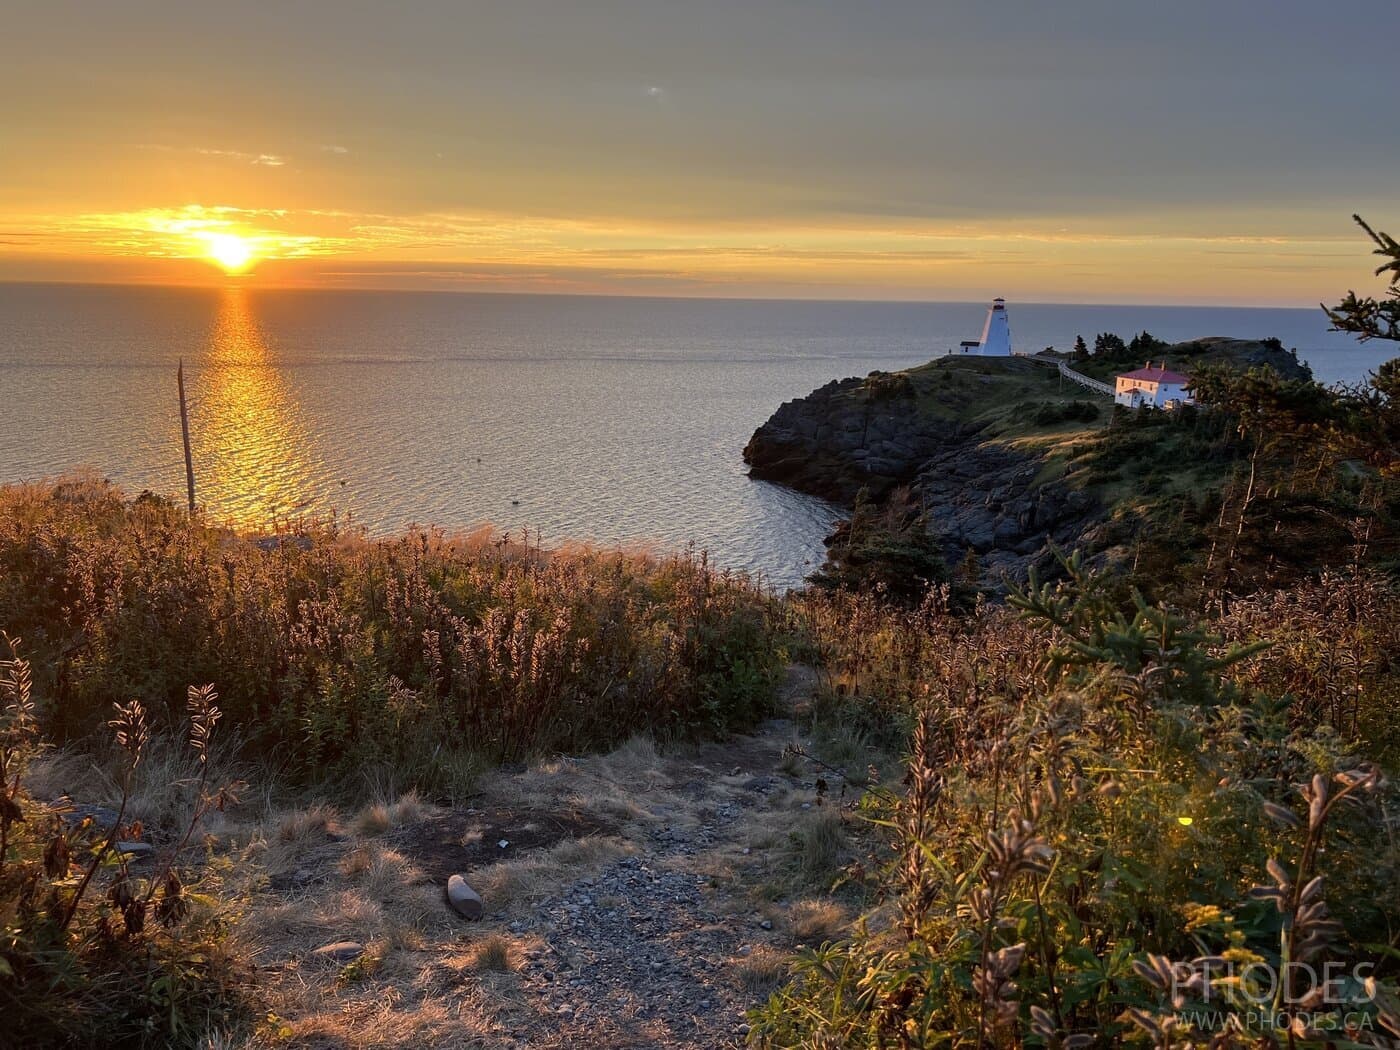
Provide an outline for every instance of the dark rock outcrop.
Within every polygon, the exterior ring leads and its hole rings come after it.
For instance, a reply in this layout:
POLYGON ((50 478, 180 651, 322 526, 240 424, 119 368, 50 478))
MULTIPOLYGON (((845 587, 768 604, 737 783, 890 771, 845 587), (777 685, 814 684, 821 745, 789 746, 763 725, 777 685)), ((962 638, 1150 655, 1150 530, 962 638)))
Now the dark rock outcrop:
POLYGON ((1104 510, 1090 495, 1058 481, 1035 482, 1043 463, 1038 456, 999 445, 971 441, 943 450, 925 462, 912 488, 927 513, 930 528, 944 540, 948 563, 954 563, 970 549, 977 553, 985 577, 994 581, 1008 575, 1023 580, 1031 566, 1051 563, 1053 546, 1070 547, 1103 518, 1104 510))
POLYGON ((920 413, 916 384, 897 382, 900 377, 874 373, 870 377, 832 381, 803 398, 784 403, 754 434, 742 453, 753 477, 772 481, 843 504, 850 504, 862 487, 877 501, 894 487, 911 482, 925 462, 940 449, 962 440, 960 427, 920 413))
POLYGON ((989 583, 1007 574, 1023 580, 1030 566, 1050 560, 1050 544, 1070 544, 1104 513, 1092 498, 1059 482, 1035 483, 1043 461, 1036 455, 982 440, 981 427, 932 415, 920 401, 929 376, 874 373, 870 377, 832 381, 804 398, 785 403, 752 437, 743 452, 752 476, 774 481, 849 506, 863 487, 877 503, 895 486, 906 485, 927 513, 930 528, 945 541, 947 560, 953 564, 971 548, 978 555, 989 583))
POLYGON ((1259 367, 1272 368, 1286 380, 1308 380, 1314 378, 1310 368, 1299 360, 1294 351, 1284 349, 1278 340, 1248 340, 1219 336, 1212 336, 1171 345, 1161 353, 1179 369, 1184 367, 1188 372, 1195 363, 1223 364, 1243 370, 1259 367))

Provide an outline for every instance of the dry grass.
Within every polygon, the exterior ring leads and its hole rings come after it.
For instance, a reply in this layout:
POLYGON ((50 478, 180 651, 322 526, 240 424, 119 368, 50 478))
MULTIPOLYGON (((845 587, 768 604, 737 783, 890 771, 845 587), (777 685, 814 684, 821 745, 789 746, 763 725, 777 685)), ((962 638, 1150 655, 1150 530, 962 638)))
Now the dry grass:
MULTIPOLYGON (((681 748, 665 752, 647 737, 635 737, 609 755, 539 761, 521 774, 490 773, 482 778, 472 804, 488 814, 495 809, 563 814, 607 820, 617 832, 567 840, 472 870, 469 881, 487 902, 488 918, 468 925, 445 908, 440 887, 426 884, 401 847, 367 833, 343 842, 306 834, 302 854, 278 859, 284 870, 309 869, 313 877, 279 902, 258 901, 246 929, 262 947, 262 959, 283 965, 273 980, 271 1009, 291 1021, 296 1045, 357 1048, 434 1046, 491 1047, 539 1034, 534 994, 518 975, 524 960, 549 949, 535 933, 509 934, 503 925, 529 912, 533 904, 624 857, 646 854, 657 828, 696 833, 703 824, 714 828, 716 804, 744 802, 713 848, 666 857, 663 866, 710 875, 715 909, 728 914, 753 916, 752 885, 767 879, 789 894, 793 878, 792 827, 816 829, 807 836, 817 844, 840 843, 840 817, 832 810, 805 811, 811 789, 785 783, 758 796, 746 785, 754 774, 771 773, 780 751, 780 740, 736 758, 725 749, 681 748), (315 947, 346 937, 365 944, 375 966, 312 966, 306 958, 315 947)), ((846 918, 840 908, 826 907, 814 896, 788 912, 780 903, 766 907, 764 914, 805 944, 838 934, 846 918)), ((733 957, 731 977, 748 1002, 758 1002, 782 983, 788 956, 771 946, 757 946, 750 955, 733 957)), ((431 813, 420 801, 380 802, 346 823, 361 832, 403 824, 431 813)), ((287 845, 274 837, 269 856, 287 845)), ((614 907, 612 899, 599 896, 599 907, 614 907)))
POLYGON ((841 770, 847 781, 857 786, 864 786, 869 780, 868 770, 872 764, 878 765, 888 761, 889 756, 881 754, 872 744, 867 733, 857 728, 838 724, 823 727, 816 737, 816 751, 825 762, 841 770))
POLYGON ((785 749, 778 767, 779 771, 787 776, 794 777, 800 776, 805 769, 805 765, 801 756, 795 751, 785 749))
POLYGON ((362 892, 372 899, 381 901, 393 899, 406 887, 418 885, 425 881, 422 873, 395 850, 381 847, 374 843, 362 842, 352 849, 340 860, 339 869, 344 877, 353 881, 362 892))
POLYGON ((808 812, 798 824, 792 835, 792 848, 801 879, 811 885, 829 884, 840 868, 845 851, 846 836, 841 813, 835 806, 824 806, 808 812))
POLYGON ((279 822, 277 828, 277 838, 282 842, 294 845, 304 845, 315 839, 323 839, 333 832, 340 817, 334 807, 318 803, 304 809, 295 810, 285 815, 279 822))
POLYGON ((364 836, 380 835, 395 827, 420 821, 432 813, 433 809, 414 792, 409 792, 400 797, 395 803, 380 801, 365 806, 352 821, 352 828, 356 834, 364 836))
POLYGON ((497 863, 472 873, 472 885, 495 910, 526 904, 555 892, 563 885, 587 874, 595 873, 606 864, 635 852, 633 844, 617 837, 590 836, 562 842, 545 851, 497 863))
POLYGON ((382 803, 372 803, 364 808, 357 814, 352 823, 352 828, 356 834, 370 836, 379 835, 389 830, 393 825, 389 804, 382 803))
POLYGON ((293 1035, 287 1045, 328 1050, 372 1050, 432 1047, 436 1050, 472 1050, 507 1045, 509 1032, 495 1020, 495 1002, 480 989, 464 988, 451 995, 426 994, 413 986, 384 988, 380 980, 373 980, 339 988, 333 981, 323 987, 303 989, 292 1002, 273 1005, 284 1018, 294 1009, 300 1016, 292 1024, 293 1035))
POLYGON ((788 955, 767 948, 756 948, 748 955, 738 960, 734 967, 734 973, 741 988, 752 998, 761 999, 771 994, 786 978, 789 962, 788 955))
MULTIPOLYGON (((179 834, 187 825, 195 807, 194 786, 199 776, 199 764, 183 736, 155 733, 143 751, 142 760, 130 774, 130 790, 126 813, 128 818, 146 828, 148 838, 179 834)), ((119 761, 114 753, 96 757, 73 748, 61 748, 40 755, 25 774, 26 789, 36 798, 50 800, 66 796, 77 802, 117 808, 123 794, 114 765, 119 761)), ((236 743, 223 743, 212 759, 210 781, 218 784, 234 783, 244 771, 223 757, 237 747, 236 743)), ((218 833, 227 826, 223 814, 216 811, 207 814, 200 825, 200 833, 218 833)))
POLYGON ((847 925, 847 913, 841 905, 829 900, 810 899, 796 903, 792 908, 788 917, 794 942, 801 945, 817 946, 839 938, 847 925))
POLYGON ((478 944, 473 955, 472 965, 475 970, 503 973, 513 971, 517 966, 513 944, 506 937, 493 933, 478 944))
POLYGON ((669 785, 670 780, 665 771, 665 760, 653 740, 644 736, 634 736, 619 748, 601 758, 597 764, 599 771, 605 778, 628 784, 643 791, 652 791, 669 785))
POLYGON ((38 756, 31 762, 25 774, 25 783, 30 794, 38 799, 55 799, 67 794, 77 800, 94 803, 103 803, 113 797, 113 785, 110 779, 90 756, 74 749, 63 748, 49 751, 38 756))

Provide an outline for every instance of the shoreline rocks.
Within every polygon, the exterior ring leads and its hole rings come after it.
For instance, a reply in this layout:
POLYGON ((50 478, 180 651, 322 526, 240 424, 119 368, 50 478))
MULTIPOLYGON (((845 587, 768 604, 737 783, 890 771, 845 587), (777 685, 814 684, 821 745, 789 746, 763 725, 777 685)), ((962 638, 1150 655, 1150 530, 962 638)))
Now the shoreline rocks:
MULTIPOLYGON (((950 355, 909 371, 835 380, 779 407, 754 433, 742 452, 751 477, 778 483, 850 508, 863 488, 877 504, 903 485, 926 514, 930 531, 943 541, 947 563, 954 566, 970 549, 979 557, 983 586, 997 587, 1006 576, 1024 582, 1032 566, 1052 567, 1052 547, 1102 547, 1111 510, 1094 495, 1059 479, 1041 481, 1044 455, 990 438, 987 419, 998 407, 1020 404, 1030 408, 1059 388, 1037 385, 1056 376, 1045 365, 1023 358, 963 358, 950 355)), ((1153 352, 1185 371, 1202 364, 1224 364, 1241 369, 1269 367, 1288 379, 1310 380, 1312 372, 1278 341, 1208 337, 1171 345, 1153 352)), ((1107 397, 1094 395, 1105 410, 1111 408, 1107 397)))
POLYGON ((877 501, 899 485, 909 483, 926 460, 941 448, 966 438, 961 427, 928 417, 921 412, 914 384, 892 382, 896 377, 876 372, 868 377, 832 381, 803 398, 785 402, 753 435, 742 452, 752 477, 772 481, 848 506, 864 486, 877 501))
POLYGON ((1058 481, 1036 484, 1042 463, 1040 456, 986 441, 983 426, 937 417, 921 402, 936 376, 874 373, 868 377, 832 381, 803 398, 784 403, 754 434, 743 451, 752 477, 772 481, 850 507, 863 487, 877 504, 902 485, 927 514, 930 531, 943 539, 945 561, 955 565, 971 548, 981 560, 985 585, 996 586, 1005 575, 1024 581, 1032 565, 1049 565, 1052 545, 1070 545, 1105 516, 1095 498, 1058 481))

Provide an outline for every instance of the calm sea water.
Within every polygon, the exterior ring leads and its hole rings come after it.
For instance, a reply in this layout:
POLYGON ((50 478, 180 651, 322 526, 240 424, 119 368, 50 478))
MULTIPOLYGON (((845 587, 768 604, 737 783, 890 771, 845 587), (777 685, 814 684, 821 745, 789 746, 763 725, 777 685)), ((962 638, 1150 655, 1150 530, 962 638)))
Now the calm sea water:
MULTIPOLYGON (((417 293, 151 289, 95 286, 0 285, 0 482, 34 479, 88 466, 133 492, 184 493, 175 382, 176 359, 186 362, 199 499, 215 515, 251 529, 332 509, 380 533, 417 521, 458 529, 488 522, 507 530, 541 529, 545 544, 569 539, 670 551, 694 544, 723 566, 759 572, 776 585, 796 584, 819 558, 832 507, 745 476, 740 451, 751 433, 781 403, 834 378, 920 363, 979 333, 984 304, 681 300, 417 293)), ((1017 348, 1068 347, 1077 333, 1149 331, 1171 340, 1207 335, 1282 338, 1328 382, 1358 380, 1391 354, 1328 332, 1320 311, 1027 305, 1011 303, 1010 315, 1017 348)))

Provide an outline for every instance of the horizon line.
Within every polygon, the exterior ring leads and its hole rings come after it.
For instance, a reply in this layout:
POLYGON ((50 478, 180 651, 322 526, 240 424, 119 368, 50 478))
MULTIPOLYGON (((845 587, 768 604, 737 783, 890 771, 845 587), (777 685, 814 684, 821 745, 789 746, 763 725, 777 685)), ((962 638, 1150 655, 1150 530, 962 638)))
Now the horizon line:
MULTIPOLYGON (((893 305, 984 305, 999 296, 991 296, 981 299, 954 299, 876 298, 853 296, 742 295, 694 293, 658 294, 653 292, 544 290, 485 288, 428 288, 380 286, 298 284, 276 285, 244 284, 236 281, 199 283, 189 282, 75 280, 34 278, 0 278, 0 286, 44 286, 122 288, 173 291, 221 291, 236 289, 257 292, 310 292, 538 297, 678 301, 884 304, 893 305)), ((1170 301, 1166 302, 1018 299, 1001 296, 1011 305, 1132 308, 1201 309, 1325 311, 1323 303, 1308 306, 1263 303, 1170 301)))

